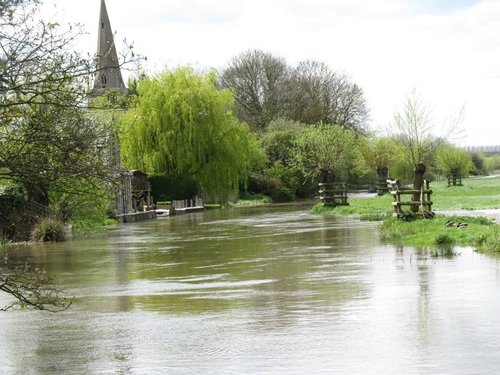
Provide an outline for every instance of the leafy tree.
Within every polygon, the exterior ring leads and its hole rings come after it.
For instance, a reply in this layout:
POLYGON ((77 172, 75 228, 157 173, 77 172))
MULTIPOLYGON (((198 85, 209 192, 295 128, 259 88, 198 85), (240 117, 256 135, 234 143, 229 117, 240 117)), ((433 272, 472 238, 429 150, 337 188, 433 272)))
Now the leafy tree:
POLYGON ((268 131, 261 136, 260 140, 260 145, 267 159, 267 166, 261 179, 270 178, 274 180, 274 185, 269 184, 270 188, 262 192, 272 197, 273 201, 279 201, 292 200, 299 195, 304 195, 304 185, 300 183, 305 178, 295 164, 294 166, 293 159, 294 155, 293 150, 296 139, 301 130, 305 129, 305 125, 295 121, 281 118, 271 121, 268 127, 268 131))
POLYGON ((290 162, 293 157, 293 146, 297 137, 300 132, 294 131, 273 131, 265 134, 260 140, 261 147, 267 158, 268 164, 269 166, 278 162, 286 164, 290 162))
POLYGON ((71 224, 73 230, 77 233, 93 230, 110 222, 110 207, 112 207, 113 197, 113 190, 111 186, 100 179, 96 179, 90 183, 87 179, 72 178, 64 181, 60 181, 53 186, 49 194, 50 205, 49 208, 53 216, 62 222, 71 224), (69 192, 66 186, 68 183, 73 187, 69 192), (61 182, 65 185, 60 186, 61 182))
POLYGON ((459 148, 452 145, 444 144, 437 151, 437 166, 439 170, 447 175, 452 174, 457 174, 459 173, 464 176, 467 176, 469 172, 473 167, 472 159, 470 154, 468 151, 459 148))
MULTIPOLYGON (((42 204, 48 205, 49 190, 56 184, 69 192, 73 186, 62 182, 72 178, 85 178, 90 182, 110 176, 110 164, 106 162, 104 149, 111 133, 106 125, 87 115, 85 110, 87 106, 89 79, 96 70, 96 60, 72 51, 71 48, 83 33, 80 27, 74 25, 63 30, 58 24, 41 21, 37 0, 10 0, 0 2, 0 178, 20 184, 26 188, 29 198, 42 204)), ((123 58, 124 62, 134 59, 131 54, 123 58)))
POLYGON ((207 74, 198 74, 188 67, 174 71, 162 73, 152 78, 142 78, 137 89, 139 94, 135 106, 122 117, 123 128, 121 136, 123 163, 130 168, 138 168, 150 174, 166 174, 193 175, 203 190, 210 194, 217 194, 226 202, 229 193, 238 189, 240 181, 245 181, 257 153, 259 153, 258 145, 246 125, 238 122, 233 113, 233 96, 230 90, 219 90, 216 85, 216 74, 212 72, 207 74))
POLYGON ((0 140, 0 177, 23 185, 27 191, 29 198, 41 204, 48 206, 49 202, 49 191, 57 184, 58 188, 66 192, 81 193, 80 186, 76 186, 71 182, 76 178, 85 179, 89 182, 88 187, 90 191, 96 181, 111 180, 109 153, 107 149, 108 135, 109 130, 106 125, 95 121, 86 114, 84 110, 77 108, 64 108, 57 106, 36 104, 32 106, 26 117, 14 125, 4 127, 0 140))
POLYGON ((356 157, 357 159, 357 141, 354 132, 343 128, 337 125, 324 125, 322 124, 309 127, 304 130, 297 136, 294 149, 294 162, 306 177, 313 179, 318 179, 323 182, 338 181, 346 181, 351 168, 354 168, 356 157))
POLYGON ((487 175, 489 171, 487 169, 485 161, 485 155, 481 152, 473 152, 471 155, 472 160, 474 167, 474 174, 479 175, 487 175))
POLYGON ((496 173, 500 170, 500 154, 494 154, 496 155, 492 155, 484 157, 484 168, 487 173, 493 172, 496 173))
MULTIPOLYGON (((5 0, 0 2, 0 179, 10 184, 24 186, 30 199, 46 205, 49 203, 49 195, 55 188, 74 194, 82 194, 81 186, 86 187, 84 192, 93 191, 94 182, 102 183, 103 179, 111 175, 109 153, 105 151, 109 134, 104 124, 99 123, 86 113, 89 79, 96 70, 96 59, 86 57, 71 50, 77 40, 84 33, 79 26, 70 26, 65 29, 54 23, 43 22, 39 13, 39 0, 5 0), (86 184, 75 186, 72 182, 85 179, 86 184)), ((53 309, 67 308, 67 304, 59 299, 59 290, 53 287, 51 277, 40 270, 25 264, 11 267, 9 262, 0 266, 0 290, 13 295, 23 306, 44 309, 53 309)), ((134 59, 131 55, 127 55, 121 63, 134 59)))
MULTIPOLYGON (((386 181, 389 177, 389 168, 397 161, 397 149, 392 138, 374 137, 366 137, 360 141, 359 148, 362 158, 361 158, 363 165, 373 172, 376 172, 379 181, 386 181)), ((379 189, 379 194, 383 194, 384 192, 379 189)))

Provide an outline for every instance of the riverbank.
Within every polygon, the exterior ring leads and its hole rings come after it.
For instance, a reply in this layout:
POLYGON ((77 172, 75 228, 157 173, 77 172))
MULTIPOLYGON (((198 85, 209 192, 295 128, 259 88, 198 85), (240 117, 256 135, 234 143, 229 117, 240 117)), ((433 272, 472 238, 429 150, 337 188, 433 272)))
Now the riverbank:
POLYGON ((431 183, 433 207, 436 217, 432 220, 424 220, 404 221, 393 218, 392 199, 391 195, 379 196, 375 195, 349 198, 349 206, 323 207, 320 203, 312 208, 311 213, 327 215, 359 215, 361 219, 381 220, 380 230, 382 239, 389 242, 398 243, 414 246, 473 246, 476 250, 486 252, 500 252, 500 232, 499 225, 494 222, 500 217, 500 176, 492 177, 472 177, 463 180, 463 186, 454 186, 448 187, 446 181, 440 181, 431 183), (466 223, 462 227, 457 228, 458 223, 466 223), (448 222, 455 225, 444 225, 448 222))

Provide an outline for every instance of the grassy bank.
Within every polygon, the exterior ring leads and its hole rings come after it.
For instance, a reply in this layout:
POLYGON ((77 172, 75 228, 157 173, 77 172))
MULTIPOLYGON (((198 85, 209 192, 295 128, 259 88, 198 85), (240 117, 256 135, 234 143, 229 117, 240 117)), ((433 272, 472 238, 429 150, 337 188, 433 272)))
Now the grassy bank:
MULTIPOLYGON (((489 219, 478 217, 466 217, 438 215, 432 220, 402 221, 392 217, 392 195, 368 198, 349 198, 349 206, 323 207, 320 203, 312 209, 312 213, 331 215, 340 215, 359 214, 362 218, 370 218, 374 220, 384 220, 380 227, 381 236, 386 241, 414 246, 451 246, 456 245, 473 246, 479 250, 491 252, 500 252, 500 231, 499 226, 489 219), (463 222, 468 224, 466 228, 459 229, 455 226, 446 226, 445 223, 450 220, 456 223, 463 222)), ((463 186, 456 186, 448 187, 446 181, 431 182, 433 210, 442 211, 493 209, 500 209, 500 177, 463 178, 463 186)))

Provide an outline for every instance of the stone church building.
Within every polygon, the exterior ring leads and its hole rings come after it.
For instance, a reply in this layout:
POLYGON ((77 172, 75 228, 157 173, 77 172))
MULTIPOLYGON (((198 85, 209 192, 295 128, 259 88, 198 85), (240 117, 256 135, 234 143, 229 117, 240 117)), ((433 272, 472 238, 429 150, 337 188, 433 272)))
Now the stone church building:
MULTIPOLYGON (((95 97, 104 94, 109 90, 116 92, 119 94, 124 95, 127 89, 122 76, 112 30, 106 7, 105 0, 101 0, 98 29, 98 39, 96 56, 97 60, 96 72, 91 96, 95 97)), ((121 182, 118 190, 116 202, 116 210, 118 217, 125 220, 124 216, 135 212, 144 210, 147 207, 152 206, 151 188, 146 174, 139 171, 128 171, 122 168, 120 164, 119 146, 117 141, 116 143, 117 177, 121 182)))

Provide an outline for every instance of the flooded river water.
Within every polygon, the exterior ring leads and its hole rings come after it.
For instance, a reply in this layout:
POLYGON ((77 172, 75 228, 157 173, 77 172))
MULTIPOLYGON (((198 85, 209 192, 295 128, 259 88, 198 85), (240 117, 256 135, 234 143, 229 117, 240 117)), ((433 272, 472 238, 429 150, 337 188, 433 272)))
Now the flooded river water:
MULTIPOLYGON (((491 374, 500 372, 500 264, 498 259, 478 254, 467 248, 457 249, 458 254, 450 258, 432 257, 429 250, 383 244, 378 239, 377 224, 354 219, 310 216, 305 206, 287 205, 262 208, 215 210, 119 226, 96 238, 75 240, 63 243, 19 247, 15 257, 28 257, 54 274, 75 302, 69 310, 59 313, 11 310, 1 313, 2 333, 0 337, 0 374, 353 374, 439 374, 491 374)), ((5 305, 11 300, 1 293, 0 304, 5 305)))

